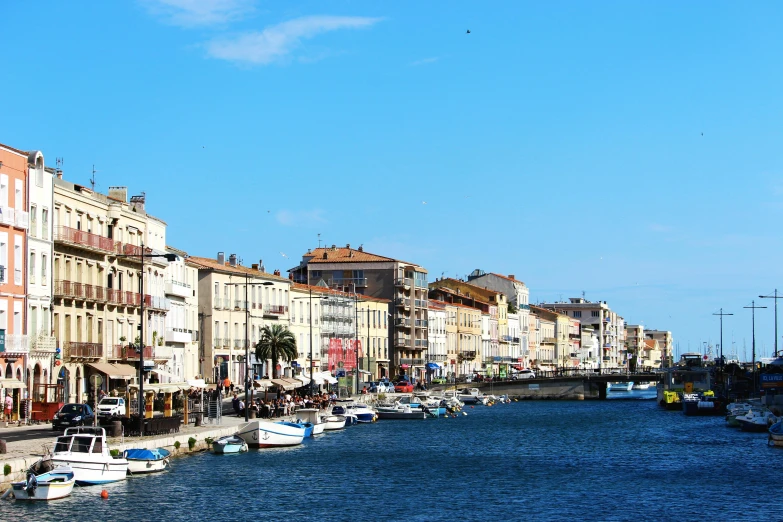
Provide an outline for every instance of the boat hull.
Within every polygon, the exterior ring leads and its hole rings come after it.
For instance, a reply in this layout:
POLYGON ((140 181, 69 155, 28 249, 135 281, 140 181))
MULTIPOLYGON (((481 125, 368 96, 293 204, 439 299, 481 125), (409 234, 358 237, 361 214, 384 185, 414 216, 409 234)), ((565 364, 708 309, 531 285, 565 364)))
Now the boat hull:
POLYGON ((37 476, 38 483, 36 488, 32 490, 26 489, 26 482, 15 482, 11 484, 14 497, 17 500, 30 501, 54 500, 66 497, 70 495, 75 484, 75 479, 72 470, 55 470, 55 471, 37 476))
POLYGON ((260 448, 291 446, 302 444, 305 434, 305 428, 292 426, 284 424, 256 420, 240 426, 237 435, 243 439, 249 447, 260 448))
POLYGON ((382 411, 378 410, 378 418, 384 420, 419 420, 426 419, 427 416, 425 412, 421 410, 407 412, 393 411, 382 411))
POLYGON ((248 447, 247 443, 239 444, 219 444, 215 442, 213 444, 213 449, 214 453, 219 454, 235 454, 248 451, 248 447))
POLYGON ((127 471, 132 475, 160 472, 165 470, 168 466, 168 457, 160 460, 142 460, 128 459, 128 467, 127 471))
MULTIPOLYGON (((60 466, 65 466, 69 467, 73 470, 76 484, 82 486, 104 484, 123 480, 127 477, 128 463, 127 459, 110 459, 114 462, 105 462, 97 459, 93 460, 87 460, 75 455, 67 456, 58 456, 54 455, 51 460, 55 467, 60 466)), ((100 457, 100 454, 95 454, 96 457, 100 457)), ((91 454, 84 454, 83 455, 88 456, 91 454)))
POLYGON ((767 431, 769 427, 766 422, 762 423, 755 422, 751 422, 740 419, 738 419, 739 424, 742 431, 751 432, 762 432, 767 431))
POLYGON ((323 419, 324 431, 333 431, 340 430, 344 428, 346 423, 346 418, 342 416, 332 415, 333 416, 328 416, 323 419))

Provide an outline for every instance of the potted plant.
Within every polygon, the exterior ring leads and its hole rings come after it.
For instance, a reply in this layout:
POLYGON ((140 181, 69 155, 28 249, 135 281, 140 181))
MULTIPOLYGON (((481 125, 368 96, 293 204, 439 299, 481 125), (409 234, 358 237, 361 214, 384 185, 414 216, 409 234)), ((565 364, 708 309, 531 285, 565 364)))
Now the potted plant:
POLYGON ((121 343, 121 357, 126 359, 127 355, 127 347, 125 343, 127 339, 125 336, 121 336, 119 339, 121 343))

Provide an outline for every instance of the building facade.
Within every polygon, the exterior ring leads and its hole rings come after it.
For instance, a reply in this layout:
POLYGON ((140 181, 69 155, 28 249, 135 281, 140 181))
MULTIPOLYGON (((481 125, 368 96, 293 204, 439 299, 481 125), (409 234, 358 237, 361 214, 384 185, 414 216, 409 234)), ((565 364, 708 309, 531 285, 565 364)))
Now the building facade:
POLYGON ((199 345, 198 296, 198 270, 186 261, 188 254, 178 249, 168 246, 166 252, 177 256, 176 260, 169 263, 165 271, 163 292, 168 302, 169 310, 165 317, 165 328, 163 334, 164 345, 171 355, 168 365, 159 366, 160 374, 160 382, 181 382, 201 376, 199 345))

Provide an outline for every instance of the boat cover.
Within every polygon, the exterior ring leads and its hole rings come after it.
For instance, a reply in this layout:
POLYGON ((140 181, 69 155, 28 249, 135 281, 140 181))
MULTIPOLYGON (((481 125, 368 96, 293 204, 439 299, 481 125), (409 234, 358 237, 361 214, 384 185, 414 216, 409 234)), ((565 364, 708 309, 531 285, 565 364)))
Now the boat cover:
POLYGON ((155 449, 129 449, 125 451, 125 458, 135 460, 151 460, 153 461, 162 460, 170 455, 170 452, 161 448, 155 449))

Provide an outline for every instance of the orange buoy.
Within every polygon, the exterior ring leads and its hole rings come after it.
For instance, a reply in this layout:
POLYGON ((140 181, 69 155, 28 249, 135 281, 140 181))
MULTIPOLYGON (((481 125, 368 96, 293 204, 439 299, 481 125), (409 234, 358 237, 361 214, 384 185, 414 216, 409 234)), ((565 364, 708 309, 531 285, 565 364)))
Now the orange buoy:
POLYGON ((100 495, 103 500, 108 499, 109 495, 108 496, 108 491, 104 489, 104 490, 101 491, 100 495))

